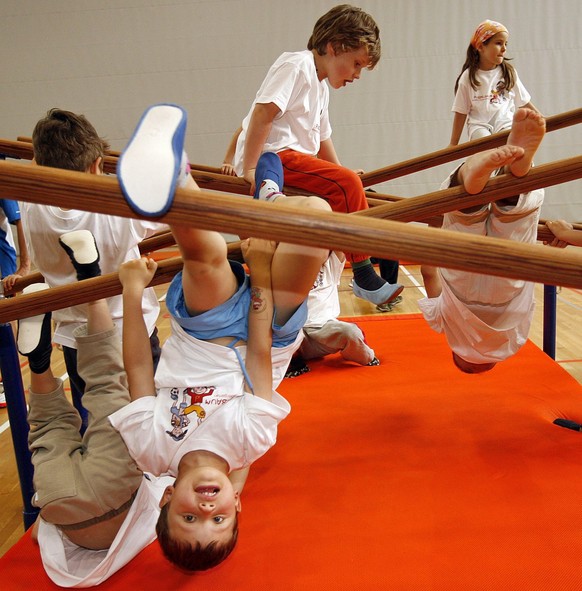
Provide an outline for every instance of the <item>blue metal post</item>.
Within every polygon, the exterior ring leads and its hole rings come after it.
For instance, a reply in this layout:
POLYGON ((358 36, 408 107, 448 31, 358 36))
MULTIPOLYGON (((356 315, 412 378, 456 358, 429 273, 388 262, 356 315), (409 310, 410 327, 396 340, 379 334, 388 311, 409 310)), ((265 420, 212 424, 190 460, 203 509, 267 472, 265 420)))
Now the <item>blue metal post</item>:
POLYGON ((544 285, 544 292, 543 327, 543 351, 554 360, 556 356, 556 336, 557 314, 557 290, 556 286, 544 285))
MULTIPOLYGON (((0 365, 6 398, 8 415, 14 450, 19 477, 23 504, 23 517, 25 530, 29 528, 34 522, 39 510, 31 505, 32 498, 34 493, 33 484, 33 467, 31 461, 31 456, 28 446, 28 435, 29 429, 27 419, 27 411, 19 360, 11 324, 0 324, 0 365)), ((0 295, 0 301, 4 297, 0 295)))

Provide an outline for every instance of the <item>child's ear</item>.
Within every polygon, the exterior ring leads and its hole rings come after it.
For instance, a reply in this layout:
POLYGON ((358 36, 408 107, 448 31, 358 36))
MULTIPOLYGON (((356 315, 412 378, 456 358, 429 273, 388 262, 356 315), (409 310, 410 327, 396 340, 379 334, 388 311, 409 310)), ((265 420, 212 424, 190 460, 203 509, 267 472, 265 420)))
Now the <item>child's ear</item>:
POLYGON ((103 159, 102 157, 98 157, 90 166, 88 172, 91 174, 99 175, 102 174, 101 171, 101 167, 103 159))
POLYGON ((235 493, 235 507, 237 512, 240 513, 242 510, 241 498, 239 493, 237 490, 235 493))
POLYGON ((162 496, 159 503, 159 507, 162 508, 170 501, 174 491, 174 486, 170 486, 172 485, 166 487, 162 496))
POLYGON ((332 42, 328 42, 326 46, 326 53, 327 55, 335 57, 336 56, 336 52, 333 46, 332 42))

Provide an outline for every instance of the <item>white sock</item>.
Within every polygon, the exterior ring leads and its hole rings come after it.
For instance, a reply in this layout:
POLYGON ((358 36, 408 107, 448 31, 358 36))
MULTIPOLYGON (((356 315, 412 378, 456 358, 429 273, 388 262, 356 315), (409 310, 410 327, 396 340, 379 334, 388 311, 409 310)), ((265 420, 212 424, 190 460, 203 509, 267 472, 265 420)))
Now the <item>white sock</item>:
MULTIPOLYGON (((31 317, 25 318, 19 321, 17 343, 18 349, 21 354, 26 355, 30 353, 38 346, 40 340, 42 325, 46 314, 41 314, 31 317)), ((24 288, 22 292, 23 295, 35 293, 49 289, 49 285, 45 283, 35 283, 24 288)))
POLYGON ((189 162, 188 157, 185 151, 183 151, 180 165, 180 169, 177 181, 177 187, 182 188, 186 187, 187 180, 190 175, 191 170, 189 162))
POLYGON ((267 179, 263 181, 259 190, 259 200, 268 200, 274 196, 281 194, 280 189, 276 182, 270 179, 267 179))

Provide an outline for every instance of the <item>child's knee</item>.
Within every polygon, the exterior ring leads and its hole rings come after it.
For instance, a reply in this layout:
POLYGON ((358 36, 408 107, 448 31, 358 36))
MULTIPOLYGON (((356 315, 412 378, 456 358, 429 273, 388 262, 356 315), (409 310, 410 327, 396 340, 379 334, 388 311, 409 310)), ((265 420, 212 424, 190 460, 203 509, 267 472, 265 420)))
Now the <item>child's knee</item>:
POLYGON ((343 168, 342 171, 343 178, 342 179, 342 184, 345 183, 350 189, 355 190, 363 191, 364 189, 361 178, 362 177, 352 170, 347 168, 343 168))
POLYGON ((309 197, 305 197, 305 201, 303 207, 320 211, 328 212, 332 211, 331 207, 328 202, 321 198, 316 196, 311 196, 309 197))
POLYGON ((420 268, 421 274, 424 281, 430 280, 436 278, 437 276, 437 268, 433 266, 423 265, 420 268))
POLYGON ((328 212, 332 210, 327 201, 317 196, 283 196, 277 199, 277 203, 288 206, 300 209, 309 209, 328 212))

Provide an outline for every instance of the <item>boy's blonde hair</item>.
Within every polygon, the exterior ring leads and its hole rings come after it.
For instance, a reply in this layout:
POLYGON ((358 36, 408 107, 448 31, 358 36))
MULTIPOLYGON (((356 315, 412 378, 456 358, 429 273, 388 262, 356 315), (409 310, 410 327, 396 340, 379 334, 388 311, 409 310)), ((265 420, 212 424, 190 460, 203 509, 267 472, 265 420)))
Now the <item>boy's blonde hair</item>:
POLYGON ((343 53, 357 50, 364 46, 367 50, 369 61, 368 69, 373 69, 381 57, 381 47, 379 29, 372 17, 360 8, 346 4, 335 7, 319 18, 315 25, 307 46, 309 50, 315 49, 319 55, 325 55, 327 51, 327 44, 331 43, 336 53, 343 53))

